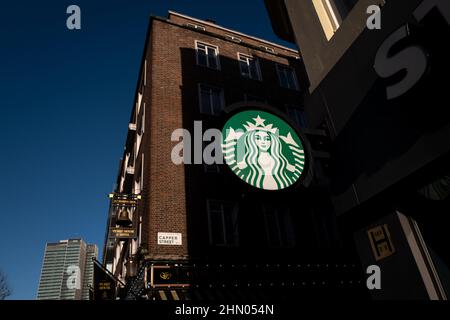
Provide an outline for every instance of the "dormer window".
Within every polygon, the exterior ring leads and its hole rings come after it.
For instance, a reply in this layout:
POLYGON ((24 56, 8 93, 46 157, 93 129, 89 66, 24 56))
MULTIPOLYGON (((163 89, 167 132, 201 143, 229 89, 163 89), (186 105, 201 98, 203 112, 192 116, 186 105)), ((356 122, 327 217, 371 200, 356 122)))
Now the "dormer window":
POLYGON ((185 24, 185 26, 189 27, 189 28, 202 31, 206 31, 206 28, 203 26, 190 23, 186 23, 188 24, 185 24))

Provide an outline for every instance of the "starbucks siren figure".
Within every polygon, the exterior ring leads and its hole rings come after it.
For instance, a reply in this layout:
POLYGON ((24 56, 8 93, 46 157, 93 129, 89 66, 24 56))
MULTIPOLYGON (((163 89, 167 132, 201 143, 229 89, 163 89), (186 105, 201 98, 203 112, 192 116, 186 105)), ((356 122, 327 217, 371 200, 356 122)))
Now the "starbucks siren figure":
POLYGON ((227 127, 226 136, 223 146, 222 144, 225 159, 232 169, 241 179, 254 186, 262 189, 271 190, 276 190, 285 188, 293 184, 298 178, 303 168, 304 160, 303 152, 300 147, 293 139, 289 131, 286 136, 280 135, 278 128, 274 128, 272 124, 267 125, 263 124, 266 120, 258 116, 252 119, 256 122, 246 122, 243 126, 245 130, 238 129, 234 131, 233 127, 227 127), (293 166, 287 158, 281 140, 283 140, 296 162, 293 166))
POLYGON ((289 184, 289 178, 285 175, 285 170, 295 172, 295 167, 288 162, 282 151, 282 146, 276 133, 276 129, 268 128, 259 128, 256 130, 252 130, 253 128, 247 127, 248 132, 244 135, 243 140, 245 144, 245 153, 243 161, 237 163, 240 170, 245 169, 248 165, 250 168, 249 179, 266 190, 276 190, 281 186, 285 186, 289 184))

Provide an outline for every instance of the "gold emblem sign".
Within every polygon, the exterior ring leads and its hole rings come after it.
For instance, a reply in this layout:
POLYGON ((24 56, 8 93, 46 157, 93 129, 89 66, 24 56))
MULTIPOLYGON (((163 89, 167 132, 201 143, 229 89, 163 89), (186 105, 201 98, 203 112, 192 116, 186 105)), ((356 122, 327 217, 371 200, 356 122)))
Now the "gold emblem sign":
POLYGON ((375 260, 378 261, 386 258, 390 256, 395 253, 395 250, 387 224, 385 224, 373 228, 367 231, 367 232, 373 253, 375 260))
POLYGON ((160 278, 164 280, 169 280, 172 276, 173 275, 169 272, 161 272, 160 274, 160 278))

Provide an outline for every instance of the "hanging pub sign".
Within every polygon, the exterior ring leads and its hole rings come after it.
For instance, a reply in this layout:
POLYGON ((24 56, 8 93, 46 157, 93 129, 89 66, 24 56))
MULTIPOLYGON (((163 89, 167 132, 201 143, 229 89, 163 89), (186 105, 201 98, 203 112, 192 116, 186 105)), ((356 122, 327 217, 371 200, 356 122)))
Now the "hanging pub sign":
POLYGON ((110 238, 123 239, 133 239, 137 237, 135 228, 131 227, 112 227, 110 230, 110 238))
POLYGON ((141 198, 141 195, 127 194, 110 194, 112 215, 113 219, 112 220, 110 231, 110 238, 121 239, 132 239, 137 237, 136 227, 137 223, 137 217, 136 210, 138 202, 141 198))
POLYGON ((279 190, 287 188, 298 182, 305 171, 306 162, 304 145, 296 130, 280 117, 268 112, 257 110, 246 110, 233 115, 226 123, 222 131, 222 149, 225 161, 235 175, 248 184, 259 189, 270 190, 279 190))
POLYGON ((111 275, 107 273, 103 267, 97 261, 93 261, 94 265, 93 274, 93 280, 94 286, 92 296, 94 300, 116 300, 116 282, 111 275))

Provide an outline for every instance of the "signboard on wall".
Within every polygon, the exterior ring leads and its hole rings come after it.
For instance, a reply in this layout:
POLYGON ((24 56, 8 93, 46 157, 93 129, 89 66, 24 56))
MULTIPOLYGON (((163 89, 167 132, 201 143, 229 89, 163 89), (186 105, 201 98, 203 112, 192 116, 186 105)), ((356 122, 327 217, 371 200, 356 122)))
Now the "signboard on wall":
POLYGON ((136 228, 132 227, 112 227, 110 230, 110 238, 125 239, 133 239, 137 237, 136 230, 136 228))
POLYGON ((377 261, 384 259, 390 256, 395 253, 395 249, 390 235, 389 229, 387 224, 385 224, 374 227, 367 231, 374 258, 377 261))
POLYGON ((158 232, 157 237, 158 245, 162 245, 181 246, 182 244, 182 234, 180 233, 170 233, 158 232))
POLYGON ((137 218, 136 209, 138 204, 138 200, 142 197, 140 195, 130 194, 123 194, 113 193, 115 194, 110 194, 112 215, 113 219, 110 230, 110 238, 117 239, 132 239, 137 237, 136 227, 138 223, 137 222, 137 218))
POLYGON ((150 273, 148 278, 150 279, 150 286, 154 288, 157 287, 171 287, 175 286, 182 287, 187 287, 191 281, 192 275, 191 269, 188 267, 177 265, 165 266, 161 266, 153 265, 149 270, 150 273))

